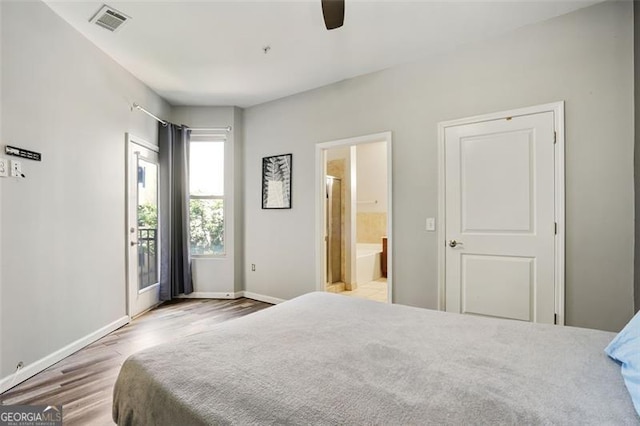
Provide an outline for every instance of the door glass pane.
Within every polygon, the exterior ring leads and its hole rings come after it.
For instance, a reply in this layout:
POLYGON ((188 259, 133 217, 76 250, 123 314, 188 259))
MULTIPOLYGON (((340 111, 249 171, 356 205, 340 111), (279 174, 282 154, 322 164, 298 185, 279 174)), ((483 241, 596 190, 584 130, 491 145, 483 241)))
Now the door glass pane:
POLYGON ((138 279, 139 289, 141 290, 158 282, 158 169, 157 164, 148 161, 142 158, 138 158, 138 165, 137 169, 138 177, 137 193, 138 257, 138 279))
POLYGON ((224 205, 222 199, 190 199, 190 246, 192 255, 217 255, 224 254, 224 205))

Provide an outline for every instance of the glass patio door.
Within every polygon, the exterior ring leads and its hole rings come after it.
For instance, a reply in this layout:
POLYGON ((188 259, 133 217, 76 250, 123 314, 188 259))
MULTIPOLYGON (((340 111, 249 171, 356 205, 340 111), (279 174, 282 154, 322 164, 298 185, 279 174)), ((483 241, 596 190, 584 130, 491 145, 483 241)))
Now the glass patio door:
POLYGON ((145 142, 129 136, 127 174, 128 198, 127 208, 128 286, 128 296, 129 316, 133 317, 151 308, 159 303, 159 225, 158 219, 159 199, 158 187, 159 179, 159 172, 157 148, 145 142))

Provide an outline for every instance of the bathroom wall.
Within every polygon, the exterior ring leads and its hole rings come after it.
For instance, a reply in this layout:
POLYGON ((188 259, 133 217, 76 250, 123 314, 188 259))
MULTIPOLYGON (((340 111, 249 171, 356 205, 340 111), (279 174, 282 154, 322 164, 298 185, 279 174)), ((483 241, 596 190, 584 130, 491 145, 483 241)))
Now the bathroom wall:
POLYGON ((387 210, 388 206, 387 199, 387 152, 386 141, 359 145, 356 148, 357 180, 356 190, 357 194, 356 239, 358 243, 381 243, 382 237, 387 235, 387 210))

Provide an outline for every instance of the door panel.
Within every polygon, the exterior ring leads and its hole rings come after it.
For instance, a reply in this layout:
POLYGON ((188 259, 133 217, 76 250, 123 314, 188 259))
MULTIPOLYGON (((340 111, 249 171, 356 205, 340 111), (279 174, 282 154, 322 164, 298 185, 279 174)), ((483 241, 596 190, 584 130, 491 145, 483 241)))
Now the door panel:
POLYGON ((145 311, 159 303, 159 230, 158 215, 159 197, 158 188, 159 176, 158 157, 157 152, 135 143, 130 139, 128 146, 127 183, 128 191, 127 202, 128 296, 128 303, 129 315, 132 317, 145 311))
POLYGON ((461 273, 462 287, 462 313, 478 314, 531 321, 533 308, 531 295, 534 279, 534 259, 523 257, 495 256, 462 255, 462 269, 461 273))
POLYGON ((460 154, 462 163, 460 168, 461 190, 462 228, 464 232, 532 232, 532 210, 533 206, 532 191, 534 177, 531 163, 533 158, 532 153, 533 137, 531 129, 522 131, 504 132, 490 135, 474 136, 461 138, 460 154))
POLYGON ((541 113, 445 128, 445 183, 446 237, 448 245, 446 249, 445 302, 447 311, 469 313, 538 322, 553 323, 555 310, 555 255, 554 118, 552 112, 541 113))

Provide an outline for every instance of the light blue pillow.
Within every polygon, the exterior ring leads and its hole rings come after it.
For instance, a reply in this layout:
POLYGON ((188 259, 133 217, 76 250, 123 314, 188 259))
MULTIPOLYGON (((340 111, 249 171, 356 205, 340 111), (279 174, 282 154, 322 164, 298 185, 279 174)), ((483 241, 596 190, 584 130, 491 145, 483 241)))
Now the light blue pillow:
POLYGON ((605 351, 611 358, 622 363, 621 370, 625 383, 633 402, 636 411, 640 416, 640 313, 639 311, 606 348, 605 351))

